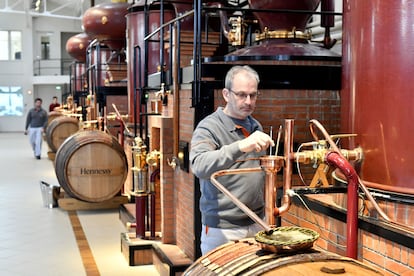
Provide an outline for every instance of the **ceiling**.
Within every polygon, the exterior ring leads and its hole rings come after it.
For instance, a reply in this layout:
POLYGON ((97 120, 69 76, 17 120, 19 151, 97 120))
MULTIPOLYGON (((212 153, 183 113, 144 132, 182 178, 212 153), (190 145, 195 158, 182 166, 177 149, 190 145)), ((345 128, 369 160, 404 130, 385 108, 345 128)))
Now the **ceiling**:
POLYGON ((35 16, 65 17, 77 19, 81 19, 81 17, 85 11, 93 5, 107 2, 111 2, 111 0, 0 0, 0 12, 17 13, 29 13, 35 16))
MULTIPOLYGON (((13 13, 27 13, 36 16, 62 17, 69 18, 80 19, 86 10, 92 6, 103 3, 118 2, 114 0, 0 0, 0 13, 4 12, 13 13)), ((247 4, 247 0, 227 0, 228 4, 241 7, 247 4)), ((129 0, 126 2, 132 3, 143 2, 147 1, 149 3, 155 0, 129 0)))

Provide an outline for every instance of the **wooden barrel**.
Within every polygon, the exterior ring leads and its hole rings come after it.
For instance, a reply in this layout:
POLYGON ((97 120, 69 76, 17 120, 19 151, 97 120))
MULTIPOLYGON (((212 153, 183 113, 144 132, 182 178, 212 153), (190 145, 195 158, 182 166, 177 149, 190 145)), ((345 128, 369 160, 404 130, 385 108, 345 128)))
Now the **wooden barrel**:
POLYGON ((183 275, 287 275, 328 275, 332 274, 347 275, 383 275, 378 271, 356 260, 338 255, 330 252, 311 249, 295 253, 284 254, 277 254, 261 250, 261 246, 253 239, 245 239, 225 244, 202 256, 185 271, 183 275))
POLYGON ((72 117, 60 116, 52 120, 46 129, 46 140, 48 144, 51 151, 56 152, 64 141, 70 136, 75 133, 79 130, 79 123, 77 119, 72 117))
POLYGON ((48 125, 50 125, 50 124, 54 119, 63 115, 61 112, 57 111, 51 111, 53 112, 49 112, 48 117, 48 125))
POLYGON ((101 202, 110 199, 119 193, 125 181, 128 170, 127 158, 123 149, 115 137, 101 131, 93 130, 87 131, 80 131, 69 137, 60 147, 56 154, 55 163, 55 170, 58 181, 67 194, 78 199, 89 202, 101 202))

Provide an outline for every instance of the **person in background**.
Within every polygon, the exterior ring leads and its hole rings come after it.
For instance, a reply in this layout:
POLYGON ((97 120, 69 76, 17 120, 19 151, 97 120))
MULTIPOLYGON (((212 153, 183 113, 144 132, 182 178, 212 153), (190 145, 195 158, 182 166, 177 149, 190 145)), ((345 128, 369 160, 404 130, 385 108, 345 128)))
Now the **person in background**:
MULTIPOLYGON (((274 146, 274 142, 270 136, 263 132, 261 124, 251 116, 255 108, 257 98, 259 94, 258 90, 259 78, 257 72, 248 66, 234 66, 228 72, 225 78, 225 88, 221 91, 226 103, 225 107, 218 107, 216 111, 205 118, 200 122, 193 133, 191 142, 190 159, 192 171, 199 179, 201 192, 200 207, 202 218, 201 249, 203 255, 215 248, 230 241, 254 236, 258 232, 263 229, 251 219, 226 196, 222 193, 211 183, 210 178, 214 172, 226 169, 255 168, 259 167, 259 157, 265 155, 269 146, 274 146)), ((227 175, 216 179, 237 198, 246 205, 260 217, 264 218, 264 190, 265 176, 264 172, 256 172, 252 173, 227 175)))
POLYGON ((33 150, 36 159, 41 159, 42 139, 42 135, 45 129, 48 122, 48 115, 46 111, 42 107, 42 98, 36 98, 34 103, 34 107, 30 109, 27 115, 25 127, 25 135, 29 134, 29 140, 33 150))
POLYGON ((53 96, 52 102, 49 106, 49 112, 50 112, 54 111, 56 107, 60 107, 60 103, 58 103, 58 99, 57 96, 53 96))

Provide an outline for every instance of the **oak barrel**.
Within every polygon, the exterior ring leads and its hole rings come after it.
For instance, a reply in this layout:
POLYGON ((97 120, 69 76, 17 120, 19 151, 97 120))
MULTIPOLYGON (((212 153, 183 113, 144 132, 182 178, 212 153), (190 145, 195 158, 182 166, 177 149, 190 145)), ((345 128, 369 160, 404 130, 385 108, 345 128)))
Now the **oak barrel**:
POLYGON ((311 249, 294 253, 288 253, 278 254, 262 250, 261 245, 252 238, 230 242, 218 247, 196 260, 184 273, 184 275, 288 275, 329 275, 333 274, 346 275, 383 275, 378 271, 356 260, 338 255, 330 252, 311 249))
POLYGON ((61 116, 53 119, 48 125, 46 129, 46 140, 51 151, 56 152, 63 142, 70 136, 75 133, 79 130, 79 123, 77 119, 72 117, 61 116))
POLYGON ((57 151, 55 159, 55 173, 60 184, 67 194, 78 199, 89 202, 101 202, 110 199, 119 193, 126 179, 128 168, 127 158, 123 149, 115 137, 102 131, 93 130, 78 132, 66 139, 57 151))
POLYGON ((57 111, 52 111, 48 113, 48 125, 50 125, 50 124, 54 119, 63 115, 61 112, 57 111))

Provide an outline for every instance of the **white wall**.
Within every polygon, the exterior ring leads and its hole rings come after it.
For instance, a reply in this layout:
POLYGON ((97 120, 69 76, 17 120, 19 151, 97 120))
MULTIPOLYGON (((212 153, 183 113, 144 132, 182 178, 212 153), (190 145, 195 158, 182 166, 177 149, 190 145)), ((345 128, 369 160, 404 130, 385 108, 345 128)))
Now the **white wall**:
POLYGON ((48 84, 34 84, 33 71, 33 62, 36 57, 40 55, 40 37, 46 33, 50 35, 51 48, 50 51, 50 58, 61 59, 61 47, 65 47, 61 41, 61 32, 69 32, 78 33, 82 32, 81 27, 81 20, 68 19, 62 18, 53 18, 44 16, 32 17, 30 14, 2 12, 0 10, 0 29, 22 31, 23 46, 22 53, 22 59, 13 61, 0 61, 0 86, 22 86, 24 93, 24 116, 13 116, 0 117, 0 132, 12 132, 23 131, 27 112, 33 106, 35 98, 39 96, 43 98, 43 106, 47 108, 53 96, 57 95, 61 101, 61 92, 56 92, 55 85, 64 85, 64 83, 58 83, 54 84, 49 81, 48 84))
MULTIPOLYGON (((26 91, 33 90, 31 79, 32 79, 32 71, 31 61, 33 60, 32 51, 32 34, 30 21, 28 22, 25 14, 4 14, 0 14, 0 25, 3 30, 11 30, 22 31, 22 60, 6 61, 0 61, 0 85, 5 86, 21 86, 25 92, 26 91)), ((17 116, 13 117, 9 116, 4 117, 0 117, 0 131, 24 131, 24 119, 26 115, 22 116, 17 116)), ((31 94, 24 93, 24 99, 25 111, 27 110, 27 106, 33 106, 33 99, 31 94)))

